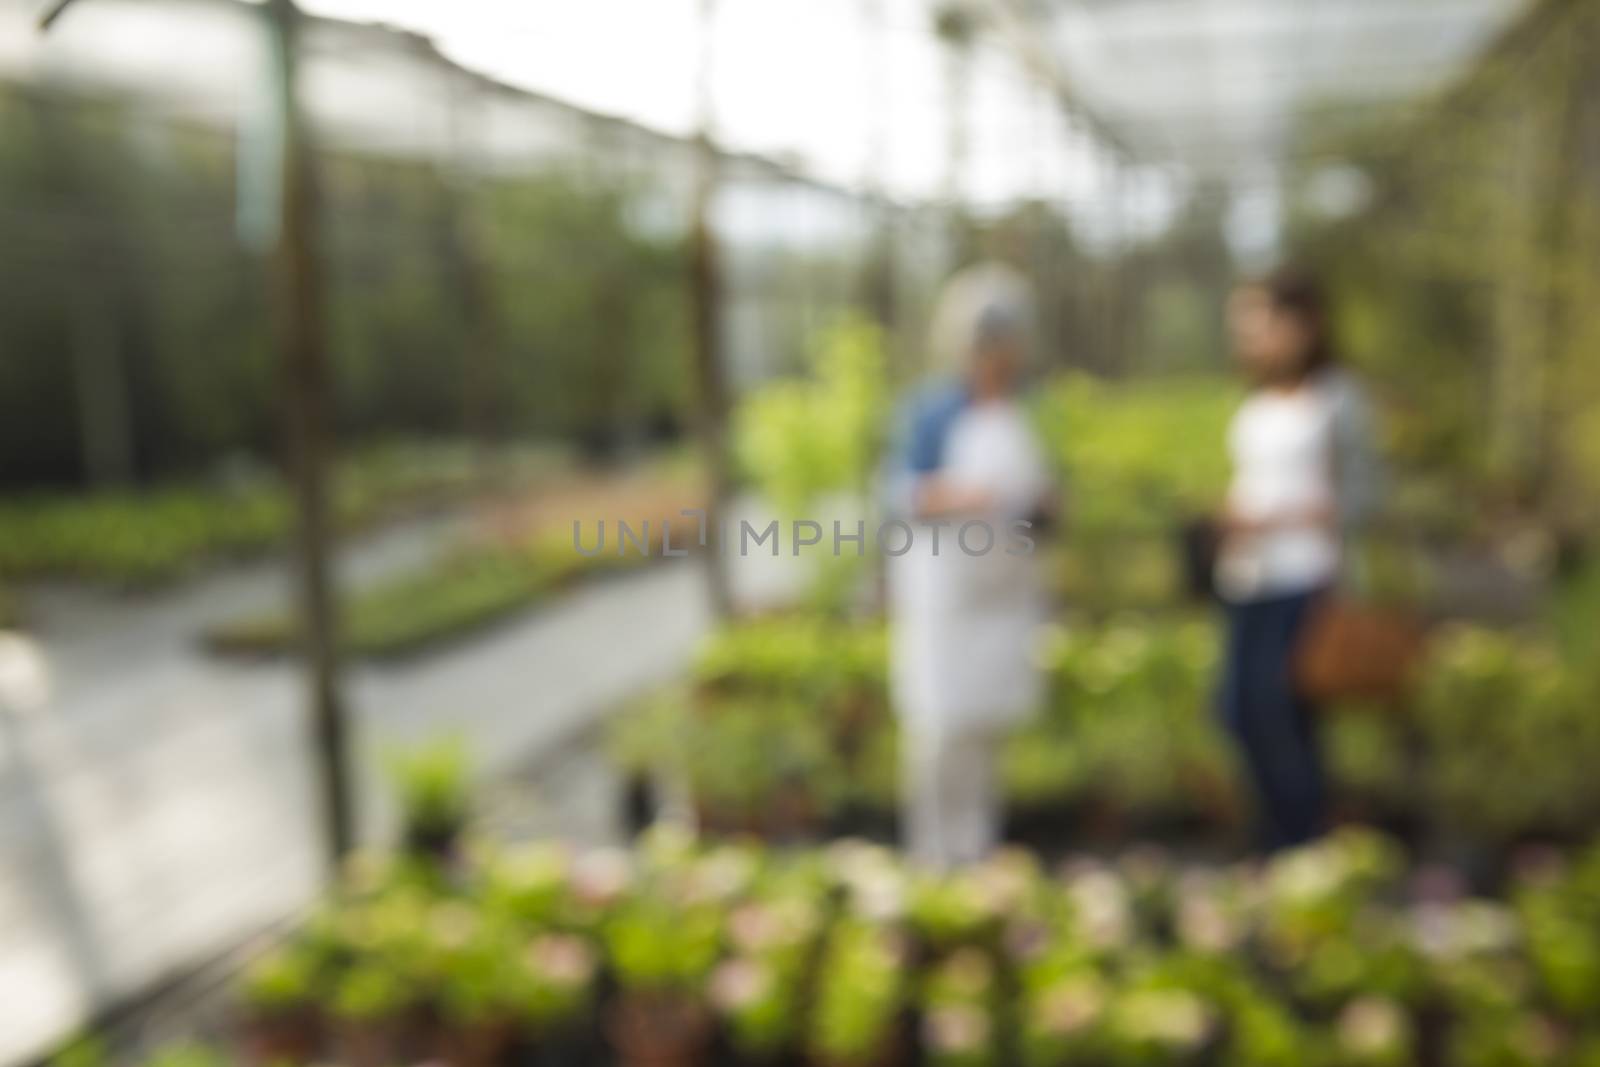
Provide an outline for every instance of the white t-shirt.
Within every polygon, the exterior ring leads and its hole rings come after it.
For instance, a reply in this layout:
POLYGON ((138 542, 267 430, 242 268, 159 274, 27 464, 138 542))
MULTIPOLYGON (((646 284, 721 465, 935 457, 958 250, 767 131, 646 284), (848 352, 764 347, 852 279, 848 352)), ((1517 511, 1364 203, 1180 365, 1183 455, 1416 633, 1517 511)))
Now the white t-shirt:
MULTIPOLYGON (((1228 444, 1234 471, 1228 495, 1229 509, 1245 519, 1266 520, 1334 505, 1334 406, 1327 390, 1310 385, 1288 392, 1266 389, 1257 390, 1241 406, 1230 425, 1228 444)), ((1218 586, 1229 600, 1246 601, 1310 591, 1334 580, 1340 565, 1340 542, 1336 531, 1328 526, 1297 525, 1229 539, 1218 561, 1218 586)))

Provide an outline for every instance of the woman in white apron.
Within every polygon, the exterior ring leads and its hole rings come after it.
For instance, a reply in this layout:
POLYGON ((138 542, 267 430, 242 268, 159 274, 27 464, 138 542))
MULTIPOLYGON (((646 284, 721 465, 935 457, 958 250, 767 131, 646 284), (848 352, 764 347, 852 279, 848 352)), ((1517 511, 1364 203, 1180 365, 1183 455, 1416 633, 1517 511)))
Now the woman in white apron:
POLYGON ((892 698, 902 726, 903 833, 914 861, 943 869, 981 859, 998 840, 1001 818, 996 762, 1001 735, 1033 710, 1042 694, 1032 652, 1044 609, 1030 523, 1048 497, 1047 471, 1038 445, 1015 395, 1029 340, 1032 311, 1025 282, 1007 269, 986 264, 961 273, 947 285, 934 321, 933 348, 945 372, 945 381, 922 392, 912 403, 904 442, 891 482, 893 516, 904 526, 887 534, 892 632, 892 698))

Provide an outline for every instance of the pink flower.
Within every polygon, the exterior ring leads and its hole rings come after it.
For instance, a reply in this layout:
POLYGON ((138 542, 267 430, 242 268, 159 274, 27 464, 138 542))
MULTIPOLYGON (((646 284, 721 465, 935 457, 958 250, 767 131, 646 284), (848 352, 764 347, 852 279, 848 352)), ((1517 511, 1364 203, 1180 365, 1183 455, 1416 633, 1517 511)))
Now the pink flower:
POLYGON ((974 1005, 966 1004, 950 1004, 931 1008, 924 1018, 923 1030, 926 1043, 933 1051, 945 1053, 964 1053, 977 1050, 990 1039, 991 1026, 987 1013, 974 1005))
POLYGON ((735 1013, 758 1002, 770 993, 774 980, 769 969, 758 961, 747 958, 739 958, 726 961, 719 965, 711 977, 708 991, 712 1003, 725 1014, 735 1013))
POLYGON ((1040 993, 1034 1005, 1034 1015, 1036 1024, 1046 1032, 1058 1035, 1072 1034, 1091 1024, 1100 1017, 1105 1005, 1105 996, 1097 983, 1087 979, 1068 979, 1049 987, 1040 993))
POLYGON ((939 969, 940 982, 953 993, 964 998, 974 999, 986 993, 992 985, 994 976, 992 963, 988 955, 978 948, 962 948, 952 954, 939 969))
POLYGON ((1355 999, 1345 1006, 1338 1019, 1337 1030, 1340 1043, 1355 1053, 1368 1056, 1392 1051, 1409 1039, 1409 1025, 1401 1009, 1393 1002, 1382 997, 1364 996, 1355 999))
POLYGON ((432 909, 428 918, 429 929, 435 941, 448 948, 460 948, 470 940, 479 928, 478 917, 471 907, 463 903, 454 901, 438 904, 432 909))
POLYGON ((592 978, 596 968, 595 956, 589 945, 581 938, 562 934, 548 934, 536 938, 529 943, 524 958, 530 970, 556 986, 579 987, 587 984, 592 978))
POLYGON ((620 849, 603 849, 583 855, 572 867, 572 888, 579 900, 588 905, 603 906, 615 900, 631 884, 633 873, 632 864, 628 853, 620 849))

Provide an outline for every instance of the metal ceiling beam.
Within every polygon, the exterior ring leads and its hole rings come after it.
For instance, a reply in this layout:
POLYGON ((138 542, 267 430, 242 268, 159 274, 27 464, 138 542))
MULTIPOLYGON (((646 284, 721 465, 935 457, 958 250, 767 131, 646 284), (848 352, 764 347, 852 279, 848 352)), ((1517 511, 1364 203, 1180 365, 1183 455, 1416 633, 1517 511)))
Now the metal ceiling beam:
POLYGON ((1007 45, 1021 61, 1025 69, 1049 87, 1062 108, 1085 123, 1091 131, 1127 161, 1133 160, 1137 154, 1123 136, 1091 106, 1086 101, 1041 41, 1048 38, 1048 27, 1042 27, 1025 12, 1020 0, 984 0, 984 6, 991 14, 1007 45))
POLYGON ((38 28, 40 32, 48 31, 67 9, 74 0, 52 0, 42 11, 38 19, 38 28))

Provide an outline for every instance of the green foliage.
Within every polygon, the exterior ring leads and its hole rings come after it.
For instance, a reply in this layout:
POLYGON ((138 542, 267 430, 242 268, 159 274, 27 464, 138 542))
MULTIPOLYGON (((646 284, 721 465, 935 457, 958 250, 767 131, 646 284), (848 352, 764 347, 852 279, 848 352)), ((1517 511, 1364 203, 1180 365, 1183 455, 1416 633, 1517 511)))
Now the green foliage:
POLYGON ((1007 788, 1014 800, 1032 805, 1101 799, 1138 818, 1159 819, 1189 814, 1225 819, 1236 804, 1227 750, 1213 723, 1208 700, 1217 654, 1215 628, 1199 621, 1120 620, 1103 627, 1057 628, 1040 645, 1050 687, 1045 709, 1008 743, 1005 758, 1007 788))
POLYGON ((667 691, 648 700, 637 713, 622 718, 612 730, 608 746, 622 765, 640 773, 666 768, 684 777, 705 814, 721 814, 735 823, 767 819, 784 800, 800 800, 816 815, 826 815, 883 783, 877 772, 885 752, 884 734, 892 728, 887 708, 885 631, 880 625, 844 624, 817 617, 798 615, 745 621, 712 634, 696 655, 691 689, 667 691))
POLYGON ((398 795, 408 839, 424 840, 439 837, 452 837, 465 826, 470 808, 471 763, 465 742, 459 738, 445 738, 422 746, 392 752, 388 759, 388 769, 398 795))
MULTIPOLYGON (((1347 831, 1260 863, 1221 865, 1172 861, 1138 849, 1108 861, 1078 857, 1048 876, 1029 855, 1010 851, 948 877, 985 891, 1000 934, 985 944, 925 941, 905 891, 950 898, 937 876, 912 873, 891 851, 859 842, 785 854, 748 845, 707 847, 679 832, 657 829, 630 851, 574 854, 548 843, 514 854, 479 853, 450 883, 420 878, 411 859, 366 856, 353 863, 336 891, 280 952, 313 965, 310 1011, 324 1034, 330 1023, 431 1019, 439 1037, 505 1027, 542 1048, 634 996, 710 1005, 725 1026, 733 1063, 780 1062, 804 1056, 829 1064, 870 1064, 898 1058, 963 1067, 1010 1063, 1031 1067, 1224 1063, 1250 1067, 1408 1067, 1591 1062, 1593 1009, 1600 983, 1600 845, 1571 856, 1548 852, 1513 879, 1510 905, 1483 899, 1409 901, 1402 891, 1413 873, 1396 844, 1371 832, 1347 831), (574 927, 583 902, 599 941, 574 927), (902 1025, 913 1006, 921 1027, 902 1025)), ((223 1062, 219 1051, 197 1047, 171 1059, 179 1067, 223 1062)))
POLYGON ((1143 531, 1167 534, 1180 518, 1213 510, 1225 491, 1228 471, 1224 440, 1226 427, 1239 398, 1238 390, 1222 377, 1164 378, 1132 383, 1105 383, 1081 374, 1062 376, 1042 390, 1035 402, 1035 422, 1066 483, 1070 538, 1074 544, 1143 531))
POLYGON ((1591 770, 1600 763, 1600 721, 1594 714, 1600 676, 1586 657, 1569 659, 1545 642, 1478 628, 1460 628, 1435 640, 1419 698, 1420 724, 1429 756, 1422 772, 1430 810, 1451 827, 1472 828, 1496 836, 1543 833, 1570 836, 1584 832, 1600 815, 1600 786, 1591 770))
POLYGON ((387 967, 375 963, 354 967, 340 977, 332 990, 331 1009, 334 1015, 340 1019, 353 1022, 369 1022, 393 1019, 410 1003, 410 992, 395 971, 387 967))
POLYGON ((542 934, 529 941, 509 977, 505 995, 515 1015, 534 1027, 536 1031, 546 1033, 560 1029, 583 1017, 590 1010, 598 964, 597 956, 587 940, 570 934, 542 934))
POLYGON ((1457 524, 1478 525, 1509 508, 1532 508, 1544 519, 1573 530, 1592 524, 1600 467, 1594 416, 1600 385, 1593 354, 1600 325, 1600 270, 1592 253, 1600 212, 1592 161, 1572 146, 1595 126, 1596 10, 1592 4, 1550 4, 1526 11, 1516 31, 1479 59, 1438 105, 1399 125, 1381 122, 1358 128, 1312 121, 1303 124, 1299 147, 1306 162, 1290 180, 1291 190, 1309 190, 1331 156, 1359 174, 1372 193, 1354 215, 1319 217, 1306 196, 1290 193, 1296 255, 1324 274, 1338 298, 1338 324, 1351 358, 1379 380, 1393 404, 1393 448, 1402 461, 1444 481, 1457 524))
POLYGON ((740 404, 734 416, 734 450, 740 469, 755 488, 782 511, 800 516, 825 492, 864 491, 878 461, 888 421, 884 338, 877 327, 861 319, 847 319, 828 329, 816 343, 812 378, 772 382, 749 393, 740 404))
POLYGON ((24 499, 7 503, 0 511, 0 573, 17 576, 64 575, 123 585, 144 585, 173 577, 205 558, 256 552, 283 542, 289 531, 288 501, 276 487, 263 486, 232 491, 169 489, 146 494, 108 493, 79 497, 24 499))
MULTIPOLYGON (((1343 808, 1492 845, 1542 835, 1571 840, 1600 815, 1600 790, 1587 770, 1600 760, 1600 724, 1591 713, 1600 675, 1582 659, 1543 639, 1468 627, 1444 632, 1435 641, 1411 706, 1397 710, 1337 709, 1319 721, 1336 801, 1343 808)), ((845 626, 815 617, 791 615, 743 622, 711 638, 696 661, 693 685, 659 694, 613 727, 609 745, 620 764, 641 773, 665 767, 682 774, 706 814, 752 829, 785 798, 803 794, 819 817, 897 804, 898 732, 888 704, 884 631, 876 626, 845 626)), ((1042 633, 1037 652, 1048 683, 1041 710, 1008 739, 1001 758, 1007 802, 1034 815, 1054 813, 1080 831, 1085 815, 1133 829, 1238 828, 1250 802, 1212 708, 1220 637, 1213 622, 1181 616, 1122 616, 1103 623, 1055 627, 1042 633)))
POLYGON ((198 1043, 186 1042, 168 1045, 158 1050, 145 1061, 148 1067, 228 1067, 229 1060, 215 1049, 198 1043))
POLYGON ((900 945, 890 929, 854 918, 839 921, 832 931, 819 966, 810 1044, 812 1051, 828 1063, 873 1063, 891 1047, 899 1014, 906 995, 900 945))
POLYGON ((729 1029, 734 1045, 745 1054, 764 1059, 797 1045, 803 1033, 803 1014, 812 964, 826 917, 818 894, 825 886, 807 864, 800 864, 768 875, 757 887, 750 900, 734 908, 728 919, 728 937, 731 954, 718 968, 709 982, 710 997, 729 1029))
MULTIPOLYGON (((146 491, 109 491, 72 495, 21 496, 0 505, 0 575, 19 577, 70 577, 121 586, 141 586, 170 581, 218 559, 254 556, 287 546, 293 520, 286 489, 276 477, 261 475, 234 485, 178 484, 146 491)), ((436 499, 461 496, 479 486, 479 475, 465 451, 434 445, 376 447, 359 452, 340 465, 334 480, 334 504, 340 524, 352 529, 436 499)), ((549 457, 530 460, 535 465, 549 465, 549 457)))
POLYGON ((91 1034, 77 1037, 66 1044, 50 1061, 52 1067, 106 1067, 110 1059, 106 1042, 91 1034))
POLYGON ((997 1024, 997 1011, 1001 998, 996 964, 989 953, 968 946, 954 952, 934 965, 924 978, 921 993, 923 1012, 923 1041, 929 1062, 947 1067, 985 1067, 1000 1062, 1000 1037, 997 1024))
POLYGON ((1600 948, 1592 934, 1600 925, 1600 849, 1591 849, 1570 868, 1540 871, 1523 885, 1514 900, 1525 935, 1526 948, 1539 989, 1555 1009, 1570 1020, 1589 1018, 1600 1001, 1600 948))
POLYGON ((254 1011, 268 1013, 304 1006, 311 1002, 315 994, 321 962, 315 953, 296 947, 273 950, 253 962, 240 980, 240 992, 243 1002, 254 1011))
POLYGON ((803 615, 786 615, 747 621, 716 632, 699 647, 692 670, 697 684, 715 692, 743 692, 773 696, 785 695, 828 708, 858 697, 881 703, 886 683, 887 633, 878 625, 840 625, 828 619, 803 615))
POLYGON ((716 962, 721 946, 722 920, 716 909, 708 904, 682 906, 641 894, 620 906, 603 928, 608 957, 623 988, 650 993, 697 993, 716 962))
MULTIPOLYGON (((683 421, 689 331, 681 239, 641 225, 642 211, 659 189, 597 180, 594 172, 556 164, 532 173, 494 172, 465 187, 430 161, 339 151, 320 158, 329 349, 342 439, 426 433, 616 439, 625 426, 683 421)), ((234 236, 236 147, 232 132, 165 118, 134 106, 12 84, 0 92, 0 197, 16 208, 0 220, 0 278, 10 296, 0 314, 0 464, 26 482, 63 484, 82 476, 81 403, 73 358, 92 342, 113 353, 100 378, 128 410, 134 466, 140 473, 171 477, 233 453, 270 456, 277 436, 277 380, 265 263, 234 236)))

